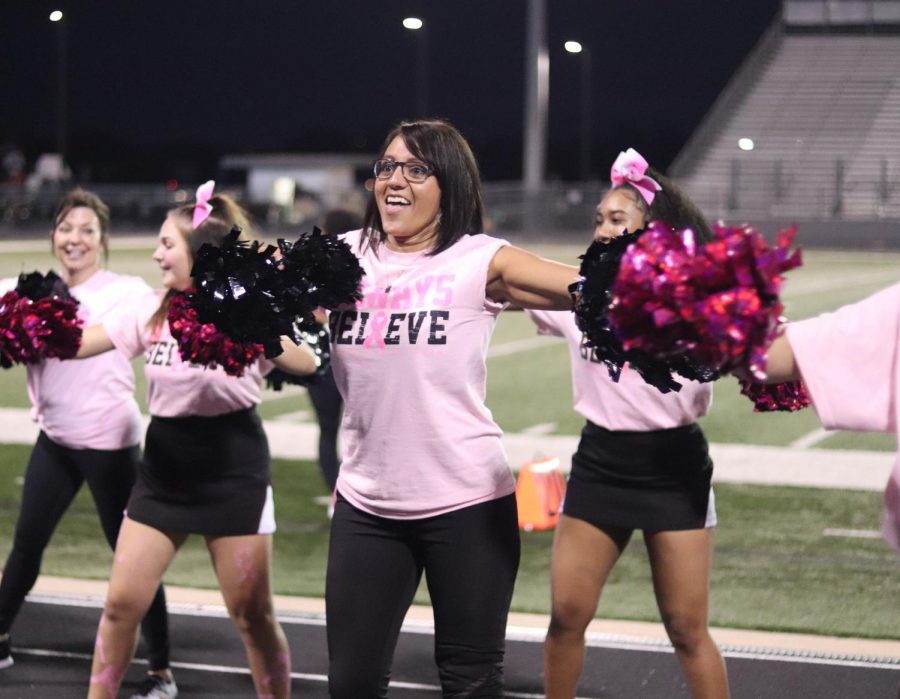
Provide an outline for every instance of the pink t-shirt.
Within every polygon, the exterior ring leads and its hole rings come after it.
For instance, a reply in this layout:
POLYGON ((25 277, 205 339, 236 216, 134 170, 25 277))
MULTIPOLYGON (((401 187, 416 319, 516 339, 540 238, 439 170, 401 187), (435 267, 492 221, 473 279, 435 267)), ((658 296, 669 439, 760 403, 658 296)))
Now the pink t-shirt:
POLYGON ((505 496, 515 491, 515 483, 501 443, 501 432, 485 405, 487 349, 501 306, 485 298, 488 267, 494 255, 507 242, 481 234, 464 237, 449 249, 433 257, 423 253, 397 253, 380 244, 377 254, 369 247, 360 250, 361 231, 354 231, 344 236, 365 268, 364 299, 354 307, 330 313, 334 378, 345 402, 342 430, 346 443, 337 488, 352 505, 375 515, 398 519, 425 518, 505 496))
POLYGON ((574 410, 593 423, 610 430, 621 431, 644 431, 673 428, 690 424, 708 412, 712 401, 712 385, 675 377, 682 386, 681 391, 664 394, 645 382, 628 364, 624 365, 618 384, 610 378, 605 364, 596 359, 591 349, 585 346, 583 334, 576 324, 574 314, 566 311, 548 311, 526 310, 527 315, 537 324, 539 333, 564 337, 569 349, 573 386, 574 410))
POLYGON ((144 353, 148 395, 148 409, 151 415, 162 417, 215 416, 250 407, 260 402, 260 385, 263 375, 274 366, 268 360, 262 359, 247 368, 242 377, 229 376, 221 367, 211 368, 182 361, 177 344, 170 334, 167 322, 153 332, 147 328, 147 323, 160 304, 164 292, 150 290, 138 301, 102 324, 116 348, 130 359, 144 353))
MULTIPOLYGON (((116 450, 139 444, 142 429, 139 410, 134 398, 135 383, 132 368, 127 358, 117 353, 106 353, 86 360, 69 360, 47 359, 38 364, 27 365, 27 386, 32 405, 32 416, 51 440, 65 447, 76 449, 116 450)), ((106 270, 99 270, 82 283, 70 288, 70 293, 79 300, 79 315, 85 322, 85 326, 100 323, 132 305, 150 290, 147 284, 138 277, 119 275, 106 270)), ((0 282, 0 292, 15 288, 15 279, 0 282)))
MULTIPOLYGON (((787 327, 787 337, 819 418, 825 428, 860 431, 895 432, 900 439, 900 415, 897 404, 900 393, 900 285, 895 285, 859 302, 811 319, 790 323, 787 327)), ((887 485, 882 531, 891 545, 900 550, 900 459, 895 464, 887 485)))

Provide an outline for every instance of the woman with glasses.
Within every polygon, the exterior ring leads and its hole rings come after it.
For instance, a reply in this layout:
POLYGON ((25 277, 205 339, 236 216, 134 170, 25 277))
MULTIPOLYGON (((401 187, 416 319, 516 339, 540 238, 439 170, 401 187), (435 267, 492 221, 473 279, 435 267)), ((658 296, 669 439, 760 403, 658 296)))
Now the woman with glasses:
MULTIPOLYGON (((603 587, 635 530, 642 529, 660 614, 694 697, 724 698, 729 692, 724 662, 708 630, 708 596, 716 512, 711 484, 712 468, 707 441, 697 422, 711 407, 713 385, 680 379, 681 390, 662 393, 647 382, 627 363, 614 383, 606 366, 585 343, 572 313, 528 311, 542 334, 563 336, 569 346, 575 410, 587 419, 573 460, 563 511, 554 535, 552 563, 552 614, 545 646, 544 675, 547 699, 574 698, 583 667, 585 631, 595 615, 603 587)), ((639 153, 630 148, 618 156, 611 173, 612 187, 597 206, 592 238, 603 244, 645 228, 650 221, 662 220, 678 229, 692 228, 699 243, 708 241, 713 233, 701 212, 670 180, 651 168, 639 153)))
POLYGON ((482 233, 484 206, 478 166, 466 141, 452 125, 438 120, 403 123, 389 134, 374 169, 374 186, 362 229, 344 236, 365 269, 363 301, 330 315, 334 377, 346 403, 342 427, 346 448, 338 480, 326 582, 330 695, 335 698, 386 697, 393 652, 401 624, 424 572, 434 612, 436 661, 445 697, 502 697, 504 634, 520 554, 514 480, 501 443, 501 433, 484 403, 486 351, 497 316, 508 302, 523 307, 569 309, 568 286, 577 276, 577 268, 548 261, 482 233))

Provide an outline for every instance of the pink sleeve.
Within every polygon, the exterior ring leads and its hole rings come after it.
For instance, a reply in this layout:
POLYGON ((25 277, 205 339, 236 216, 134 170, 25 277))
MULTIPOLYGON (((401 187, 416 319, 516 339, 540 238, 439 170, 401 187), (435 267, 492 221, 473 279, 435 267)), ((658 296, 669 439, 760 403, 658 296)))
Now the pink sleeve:
POLYGON ((814 318, 788 324, 787 333, 796 361, 820 419, 827 429, 892 432, 896 425, 896 399, 898 368, 898 315, 900 311, 900 284, 880 292, 862 301, 814 318))
POLYGON ((564 313, 570 313, 567 311, 543 311, 532 309, 525 309, 524 311, 529 318, 534 322, 540 335, 558 336, 560 337, 565 336, 559 324, 560 315, 564 313))

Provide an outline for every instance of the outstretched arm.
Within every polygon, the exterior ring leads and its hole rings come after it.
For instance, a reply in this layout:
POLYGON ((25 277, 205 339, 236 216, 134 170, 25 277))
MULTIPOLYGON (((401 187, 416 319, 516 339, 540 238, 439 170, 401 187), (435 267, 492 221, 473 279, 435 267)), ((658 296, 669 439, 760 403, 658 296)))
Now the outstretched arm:
POLYGON ((766 370, 767 374, 766 383, 781 383, 798 380, 801 378, 795 359, 793 351, 786 335, 782 328, 782 333, 777 337, 769 348, 767 353, 766 370))
POLYGON ((82 337, 81 344, 75 358, 81 359, 95 356, 114 349, 114 346, 108 334, 103 325, 95 325, 85 328, 82 332, 82 337))
POLYGON ((288 373, 300 376, 304 376, 312 374, 316 371, 317 367, 316 358, 310 349, 305 344, 297 346, 289 337, 282 336, 281 341, 281 345, 284 352, 271 360, 279 369, 288 373))
POLYGON ((520 248, 512 246, 504 246, 497 251, 491 262, 488 273, 487 296, 494 301, 509 303, 525 308, 568 310, 572 305, 567 287, 578 278, 579 268, 543 258, 520 248))

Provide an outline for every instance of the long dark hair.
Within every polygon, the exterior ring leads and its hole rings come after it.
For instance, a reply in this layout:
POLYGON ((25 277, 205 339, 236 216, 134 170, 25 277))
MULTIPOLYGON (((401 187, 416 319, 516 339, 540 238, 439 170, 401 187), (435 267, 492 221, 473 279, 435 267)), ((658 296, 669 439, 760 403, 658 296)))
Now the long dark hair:
MULTIPOLYGON (((389 133, 380 152, 382 156, 394 138, 401 137, 406 147, 414 156, 432 167, 441 189, 441 194, 436 244, 428 253, 434 255, 448 249, 463 236, 482 232, 484 215, 484 198, 478 164, 468 143, 459 131, 447 121, 434 119, 401 123, 389 133)), ((386 239, 374 192, 368 203, 363 224, 367 242, 374 248, 386 239)))
POLYGON ((627 182, 617 186, 612 189, 626 189, 635 194, 637 205, 643 212, 646 224, 654 220, 661 220, 678 230, 689 228, 693 230, 698 243, 704 243, 713 239, 712 229, 706 217, 695 203, 669 178, 653 168, 648 166, 646 174, 658 182, 662 188, 656 195, 651 205, 647 205, 646 201, 638 190, 627 182))
MULTIPOLYGON (((193 261, 202 245, 207 242, 218 247, 236 224, 242 228, 240 239, 245 240, 249 239, 250 229, 249 217, 246 211, 241 207, 227 194, 214 194, 208 202, 212 207, 210 214, 197 228, 193 228, 192 221, 195 204, 183 205, 169 211, 167 217, 175 223, 176 227, 187 243, 193 261)), ((177 291, 170 289, 164 297, 159 307, 154 313, 147 325, 149 329, 153 330, 161 326, 166 319, 171 298, 177 291)))

